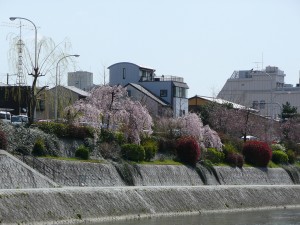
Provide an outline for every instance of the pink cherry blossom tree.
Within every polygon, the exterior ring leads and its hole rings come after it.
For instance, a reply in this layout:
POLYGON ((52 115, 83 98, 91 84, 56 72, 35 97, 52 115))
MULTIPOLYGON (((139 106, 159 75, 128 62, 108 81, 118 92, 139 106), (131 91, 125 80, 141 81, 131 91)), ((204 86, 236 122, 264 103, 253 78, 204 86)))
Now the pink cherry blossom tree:
POLYGON ((212 147, 217 148, 220 152, 222 149, 222 145, 221 140, 218 135, 217 132, 209 128, 209 126, 203 126, 202 120, 197 114, 193 113, 189 113, 184 116, 176 118, 161 118, 156 121, 156 131, 166 134, 170 137, 179 136, 192 136, 197 140, 199 144, 205 147, 212 147), (174 135, 174 131, 176 131, 176 135, 174 135))
POLYGON ((146 108, 137 101, 133 101, 128 97, 126 89, 121 86, 112 86, 104 85, 92 90, 90 95, 86 99, 82 99, 78 101, 72 106, 66 109, 66 112, 75 115, 81 115, 73 118, 73 123, 78 123, 83 122, 95 127, 99 127, 101 125, 103 129, 117 129, 124 132, 125 137, 130 141, 134 143, 139 143, 141 135, 145 134, 146 135, 152 133, 152 119, 146 108))

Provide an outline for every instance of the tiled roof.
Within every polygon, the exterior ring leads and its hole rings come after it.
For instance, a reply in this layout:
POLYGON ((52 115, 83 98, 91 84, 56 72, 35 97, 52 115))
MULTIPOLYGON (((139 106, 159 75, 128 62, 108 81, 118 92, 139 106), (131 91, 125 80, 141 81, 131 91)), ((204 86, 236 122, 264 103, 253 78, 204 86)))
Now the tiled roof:
POLYGON ((190 98, 190 99, 195 98, 201 98, 208 101, 213 102, 220 104, 232 104, 233 108, 236 109, 247 109, 251 111, 258 111, 252 108, 248 108, 245 106, 232 102, 219 98, 214 97, 200 96, 196 95, 196 96, 190 98))

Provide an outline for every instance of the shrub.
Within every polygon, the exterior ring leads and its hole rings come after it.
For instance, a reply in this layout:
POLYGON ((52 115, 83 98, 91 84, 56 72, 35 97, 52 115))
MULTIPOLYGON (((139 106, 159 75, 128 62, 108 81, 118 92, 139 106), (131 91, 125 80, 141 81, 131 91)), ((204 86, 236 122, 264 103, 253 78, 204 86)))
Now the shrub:
POLYGON ((122 145, 126 143, 126 139, 125 138, 124 133, 120 132, 116 132, 114 133, 115 141, 120 145, 122 145))
POLYGON ((129 160, 137 162, 143 161, 145 158, 145 151, 143 147, 143 146, 135 144, 125 144, 121 146, 121 153, 123 158, 129 160))
POLYGON ((237 151, 236 147, 232 144, 230 143, 226 143, 223 147, 223 151, 225 155, 226 155, 230 153, 236 153, 237 151))
POLYGON ((75 157, 78 158, 86 160, 89 159, 89 149, 83 145, 80 145, 75 152, 75 157))
POLYGON ((271 144, 271 147, 272 151, 281 150, 282 151, 286 151, 285 147, 283 146, 285 145, 277 144, 271 144))
POLYGON ((42 139, 38 139, 35 143, 33 147, 32 154, 35 156, 45 156, 46 154, 46 148, 43 140, 42 139))
POLYGON ((147 141, 143 143, 143 145, 145 152, 145 160, 148 161, 150 161, 153 157, 154 159, 155 154, 156 154, 158 149, 158 145, 157 145, 156 141, 152 140, 147 140, 147 141))
POLYGON ((67 132, 66 130, 67 135, 65 135, 65 137, 76 138, 78 139, 93 138, 93 129, 91 127, 79 126, 70 125, 66 125, 67 127, 67 132))
POLYGON ((162 153, 166 153, 168 154, 175 155, 176 153, 176 140, 172 139, 170 139, 161 137, 159 138, 158 139, 158 151, 162 153))
POLYGON ((181 162, 194 166, 195 166, 200 157, 200 148, 196 140, 192 137, 186 136, 187 137, 182 137, 177 140, 176 147, 177 154, 181 162))
POLYGON ((288 155, 284 152, 280 150, 277 150, 273 151, 272 157, 272 161, 277 164, 287 164, 288 162, 288 155))
POLYGON ((294 151, 292 150, 288 150, 287 153, 288 158, 288 162, 291 164, 294 164, 296 161, 296 155, 294 151))
POLYGON ((113 132, 107 129, 101 129, 101 131, 99 137, 99 142, 102 143, 111 143, 115 140, 113 132))
POLYGON ((30 155, 30 151, 28 147, 24 145, 19 145, 21 146, 17 146, 15 150, 15 152, 19 153, 23 155, 30 155))
POLYGON ((38 128, 45 132, 45 133, 54 134, 58 137, 65 137, 82 139, 90 137, 91 138, 93 138, 93 129, 90 127, 77 126, 59 123, 51 122, 43 122, 41 123, 37 123, 38 128))
POLYGON ((208 148, 206 153, 205 156, 206 159, 211 161, 213 163, 219 163, 223 162, 225 158, 225 154, 222 152, 221 152, 214 148, 208 148))
POLYGON ((235 166, 237 166, 241 168, 242 166, 243 168, 244 160, 244 159, 242 155, 238 153, 229 153, 228 155, 227 153, 226 159, 225 159, 227 163, 231 166, 237 167, 235 166))
POLYGON ((244 158, 245 156, 245 161, 256 166, 262 167, 266 167, 271 159, 272 157, 272 151, 268 144, 264 142, 260 141, 248 141, 244 143, 243 152, 244 158))
POLYGON ((0 129, 0 149, 6 150, 7 148, 8 143, 7 140, 6 134, 2 131, 0 129))

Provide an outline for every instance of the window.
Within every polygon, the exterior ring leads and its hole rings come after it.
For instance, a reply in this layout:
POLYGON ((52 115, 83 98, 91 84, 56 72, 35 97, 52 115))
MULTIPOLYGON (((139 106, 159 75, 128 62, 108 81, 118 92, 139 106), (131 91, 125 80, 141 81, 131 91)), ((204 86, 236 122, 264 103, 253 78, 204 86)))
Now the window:
POLYGON ((126 79, 126 68, 123 68, 122 75, 123 73, 123 79, 126 79))
POLYGON ((186 98, 187 94, 187 89, 182 87, 177 87, 175 86, 173 90, 174 92, 173 96, 176 97, 182 98, 186 98))
POLYGON ((167 97, 167 90, 160 90, 160 97, 167 97))
POLYGON ((131 90, 127 90, 128 97, 131 97, 131 90))
POLYGON ((253 101, 253 106, 251 106, 255 109, 258 109, 259 103, 258 105, 258 101, 253 101))
POLYGON ((265 109, 265 104, 266 104, 264 100, 261 100, 260 103, 260 109, 265 109))

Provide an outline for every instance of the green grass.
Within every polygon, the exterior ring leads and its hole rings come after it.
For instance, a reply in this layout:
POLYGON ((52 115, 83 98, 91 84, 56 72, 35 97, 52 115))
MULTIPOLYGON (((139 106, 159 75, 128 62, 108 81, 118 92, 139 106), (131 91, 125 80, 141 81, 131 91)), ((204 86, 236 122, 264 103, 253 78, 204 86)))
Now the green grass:
POLYGON ((91 159, 86 160, 75 158, 61 157, 47 156, 43 156, 45 157, 41 157, 39 158, 53 159, 57 160, 72 161, 86 162, 93 163, 104 163, 104 161, 103 160, 99 160, 91 159))
POLYGON ((139 164, 148 165, 185 165, 183 164, 180 162, 179 162, 172 160, 165 160, 163 161, 157 160, 148 162, 144 161, 139 163, 139 164))

